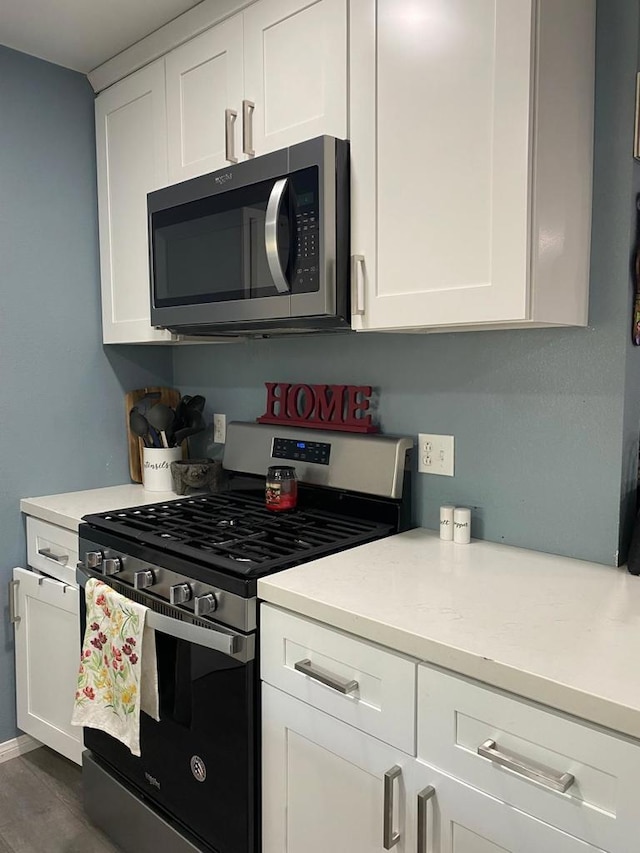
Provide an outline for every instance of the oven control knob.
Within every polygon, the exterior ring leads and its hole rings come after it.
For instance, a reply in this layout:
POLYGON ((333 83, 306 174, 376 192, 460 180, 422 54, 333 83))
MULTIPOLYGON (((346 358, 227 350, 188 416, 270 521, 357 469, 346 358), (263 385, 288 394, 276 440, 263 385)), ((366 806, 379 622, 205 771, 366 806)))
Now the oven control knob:
POLYGON ((192 596, 192 590, 188 583, 180 583, 171 586, 169 590, 170 596, 170 603, 173 605, 183 604, 190 600, 192 596))
POLYGON ((142 570, 134 572, 134 588, 139 590, 151 587, 155 582, 155 577, 152 570, 148 569, 149 570, 142 570))
POLYGON ((98 568, 101 564, 103 560, 103 554, 100 552, 94 552, 90 551, 86 553, 85 560, 84 564, 87 569, 94 569, 98 568))
POLYGON ((204 616, 215 611, 218 606, 218 601, 215 594, 205 594, 207 595, 197 596, 194 600, 194 611, 196 616, 204 616))
POLYGON ((104 559, 101 564, 101 571, 104 576, 111 576, 116 574, 121 571, 123 567, 122 562, 120 558, 110 558, 108 559, 104 559))

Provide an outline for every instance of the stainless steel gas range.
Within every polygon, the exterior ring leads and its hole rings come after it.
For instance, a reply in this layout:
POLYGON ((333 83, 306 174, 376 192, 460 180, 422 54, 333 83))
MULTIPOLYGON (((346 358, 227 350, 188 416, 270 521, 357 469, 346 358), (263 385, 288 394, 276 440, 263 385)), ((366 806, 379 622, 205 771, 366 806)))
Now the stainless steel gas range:
MULTIPOLYGON (((134 757, 124 745, 98 730, 85 728, 84 780, 86 809, 93 820, 128 853, 257 853, 260 849, 260 746, 257 582, 260 577, 406 529, 410 525, 407 466, 412 439, 381 436, 363 436, 233 422, 228 426, 224 465, 230 477, 227 491, 182 498, 174 501, 86 516, 80 528, 79 584, 83 587, 91 576, 103 578, 120 593, 149 607, 148 622, 156 631, 160 704, 160 722, 141 713, 141 757, 134 757), (269 464, 294 465, 299 483, 298 507, 292 511, 277 514, 265 508, 265 474, 269 464)), ((82 602, 82 629, 86 619, 82 602)))

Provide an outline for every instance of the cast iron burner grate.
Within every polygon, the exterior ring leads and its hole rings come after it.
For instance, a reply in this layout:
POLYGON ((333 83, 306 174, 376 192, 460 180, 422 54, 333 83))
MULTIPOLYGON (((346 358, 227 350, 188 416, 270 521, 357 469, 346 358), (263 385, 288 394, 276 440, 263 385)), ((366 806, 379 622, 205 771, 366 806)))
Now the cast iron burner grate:
POLYGON ((253 577, 293 566, 385 536, 394 531, 391 525, 349 517, 314 509, 301 509, 279 514, 266 509, 261 497, 233 493, 222 493, 185 498, 180 500, 86 516, 84 520, 93 527, 121 535, 168 553, 197 560, 232 573, 253 577))

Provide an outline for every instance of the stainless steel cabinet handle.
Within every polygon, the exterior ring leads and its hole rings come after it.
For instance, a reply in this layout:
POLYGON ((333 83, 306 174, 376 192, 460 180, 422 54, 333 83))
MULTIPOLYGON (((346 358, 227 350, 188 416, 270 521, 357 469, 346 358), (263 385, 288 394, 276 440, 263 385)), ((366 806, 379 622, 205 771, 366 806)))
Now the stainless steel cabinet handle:
POLYGON ((352 255, 351 279, 352 291, 352 313, 355 315, 364 315, 365 311, 365 295, 364 291, 365 275, 365 259, 363 255, 352 255))
POLYGON ((11 580, 8 585, 9 589, 9 594, 8 598, 9 602, 9 619, 11 624, 17 624, 21 621, 21 617, 17 614, 17 592, 20 581, 18 580, 11 580))
POLYGON ((234 137, 235 127, 235 122, 237 118, 237 111, 227 108, 225 111, 225 157, 228 162, 233 163, 237 163, 238 159, 235 155, 235 141, 234 137))
POLYGON ((575 783, 575 777, 569 773, 559 773, 542 765, 537 765, 526 764, 520 757, 498 750, 495 740, 487 740, 477 748, 477 753, 495 763, 529 779, 533 780, 555 791, 564 793, 575 783))
POLYGON ((38 549, 38 553, 46 558, 58 563, 65 565, 68 563, 69 555, 57 555, 48 548, 41 548, 43 549, 38 549))
POLYGON ((255 157, 255 152, 253 145, 253 115, 255 108, 255 103, 245 99, 243 102, 243 152, 250 157, 255 157))
POLYGON ((284 294, 289 293, 290 289, 289 284, 286 279, 279 259, 278 228, 280 209, 285 191, 288 184, 288 178, 283 178, 276 181, 273 187, 269 199, 265 219, 265 245, 269 269, 275 286, 279 293, 284 294))
POLYGON ((315 665, 308 658, 294 663, 294 669, 327 686, 345 695, 358 691, 359 685, 358 681, 343 679, 315 665))
POLYGON ((417 795, 418 803, 417 847, 417 853, 428 853, 428 802, 435 794, 435 788, 432 786, 427 786, 417 795))
POLYGON ((383 837, 383 847, 386 851, 392 849, 400 840, 401 834, 394 831, 393 826, 394 796, 394 781, 401 776, 402 770, 400 766, 395 765, 384 774, 384 796, 383 837))

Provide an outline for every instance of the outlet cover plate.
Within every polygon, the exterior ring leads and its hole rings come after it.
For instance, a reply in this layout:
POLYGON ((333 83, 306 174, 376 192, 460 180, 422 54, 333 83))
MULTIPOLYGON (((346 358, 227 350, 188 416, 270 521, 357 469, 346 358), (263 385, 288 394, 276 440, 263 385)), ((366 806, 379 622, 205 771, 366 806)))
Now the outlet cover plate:
POLYGON ((224 444, 226 441, 226 414, 213 414, 213 421, 214 435, 213 439, 216 444, 224 444))
POLYGON ((454 477, 454 436, 429 434, 418 434, 418 472, 454 477))

